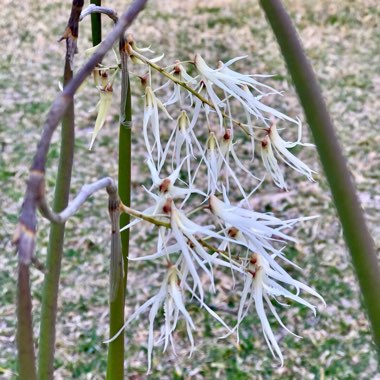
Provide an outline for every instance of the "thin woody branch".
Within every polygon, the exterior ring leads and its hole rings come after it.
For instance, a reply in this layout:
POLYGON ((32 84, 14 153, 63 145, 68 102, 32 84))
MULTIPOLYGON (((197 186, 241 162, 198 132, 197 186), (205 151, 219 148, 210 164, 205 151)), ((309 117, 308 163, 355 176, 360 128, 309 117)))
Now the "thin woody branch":
POLYGON ((80 21, 81 21, 87 16, 95 13, 99 13, 107 15, 112 20, 113 20, 115 24, 118 22, 118 17, 116 12, 112 9, 107 7, 99 6, 98 6, 94 4, 90 4, 89 6, 82 11, 80 17, 80 21))
POLYGON ((71 71, 73 71, 73 64, 74 56, 77 52, 77 41, 79 28, 78 23, 82 9, 84 4, 84 0, 73 0, 70 17, 66 28, 63 34, 59 40, 59 42, 65 39, 67 45, 66 54, 66 58, 69 62, 71 71))
POLYGON ((62 212, 56 213, 48 206, 47 201, 45 195, 41 195, 38 206, 40 211, 42 215, 50 221, 54 223, 62 224, 66 222, 70 217, 74 215, 88 198, 93 194, 101 189, 106 188, 110 198, 110 201, 117 202, 118 197, 117 193, 117 189, 115 184, 112 178, 106 177, 95 182, 91 184, 84 185, 78 194, 62 212))
POLYGON ((135 0, 126 12, 120 17, 118 22, 114 28, 107 36, 94 54, 78 72, 53 102, 43 127, 43 130, 31 168, 26 191, 19 221, 14 237, 14 241, 18 247, 19 261, 29 265, 34 254, 36 227, 36 210, 43 194, 45 166, 51 139, 53 134, 78 88, 110 49, 114 43, 130 25, 145 5, 148 0, 135 0))

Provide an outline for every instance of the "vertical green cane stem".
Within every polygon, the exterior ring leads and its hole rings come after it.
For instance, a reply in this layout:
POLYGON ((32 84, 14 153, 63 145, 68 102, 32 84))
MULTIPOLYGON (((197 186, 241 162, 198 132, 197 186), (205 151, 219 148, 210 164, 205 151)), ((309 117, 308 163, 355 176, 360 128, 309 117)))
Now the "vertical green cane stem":
MULTIPOLYGON (((47 257, 46 270, 42 299, 38 362, 38 376, 39 380, 47 380, 53 379, 57 304, 65 230, 65 224, 58 224, 52 223, 49 236, 49 241, 47 257)), ((62 119, 60 156, 53 204, 53 210, 57 212, 61 211, 68 205, 72 170, 74 153, 75 128, 74 117, 74 105, 71 101, 62 119)), ((76 40, 78 36, 78 25, 80 13, 83 6, 83 1, 73 0, 72 9, 65 35, 67 34, 66 41, 67 48, 64 71, 64 86, 70 81, 73 76, 72 64, 73 58, 76 48, 76 40)))
MULTIPOLYGON (((101 43, 102 35, 101 14, 99 13, 92 13, 91 16, 91 20, 92 40, 93 46, 95 46, 101 43)), ((101 6, 101 0, 91 0, 90 3, 95 5, 97 6, 101 6)))
POLYGON ((362 209, 358 200, 354 186, 344 158, 331 120, 311 66, 306 58, 294 27, 280 0, 260 0, 261 5, 265 12, 279 44, 295 86, 313 135, 327 179, 330 185, 334 200, 343 229, 345 239, 351 253, 352 260, 359 282, 360 287, 371 324, 374 340, 377 347, 380 360, 380 271, 373 240, 368 230, 362 209))
MULTIPOLYGON (((118 183, 119 195, 122 202, 129 207, 130 203, 131 171, 131 132, 132 114, 130 84, 127 63, 128 58, 124 48, 124 39, 120 38, 120 45, 121 69, 122 74, 121 87, 121 106, 119 136, 119 152, 118 183)), ((124 270, 123 283, 118 289, 115 299, 110 302, 110 337, 114 336, 124 324, 124 316, 125 298, 128 268, 129 238, 129 230, 122 232, 121 239, 124 270)), ((107 371, 107 380, 124 380, 124 334, 120 334, 117 339, 109 344, 107 371)), ((126 226, 130 221, 130 215, 123 213, 120 217, 120 227, 126 226)))

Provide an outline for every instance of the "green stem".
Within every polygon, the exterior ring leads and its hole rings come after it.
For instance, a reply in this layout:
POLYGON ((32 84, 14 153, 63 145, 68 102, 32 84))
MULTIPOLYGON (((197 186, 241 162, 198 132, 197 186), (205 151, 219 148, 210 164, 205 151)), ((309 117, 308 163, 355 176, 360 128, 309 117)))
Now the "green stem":
POLYGON ((32 314, 32 309, 29 266, 19 262, 18 271, 17 320, 17 336, 18 358, 18 379, 23 380, 33 380, 37 379, 36 375, 35 358, 33 333, 32 314))
MULTIPOLYGON (((52 223, 50 229, 46 268, 47 269, 44 281, 42 300, 39 342, 38 365, 38 376, 39 380, 47 380, 53 379, 54 371, 54 361, 57 305, 64 240, 65 228, 65 224, 60 224, 52 223)), ((61 138, 60 154, 53 205, 53 210, 58 213, 68 206, 74 154, 75 128, 74 102, 71 101, 62 119, 61 138)), ((76 49, 76 42, 78 35, 78 28, 79 16, 83 5, 83 1, 73 0, 71 13, 67 28, 70 32, 66 40, 66 54, 63 83, 65 87, 73 77, 73 71, 72 69, 73 59, 76 49)))
MULTIPOLYGON (((92 13, 91 16, 91 22, 92 38, 92 42, 93 46, 95 46, 101 43, 102 37, 102 36, 101 13, 92 13)), ((97 6, 101 6, 101 0, 91 0, 90 2, 91 4, 95 4, 97 6)))
MULTIPOLYGON (((122 72, 121 87, 121 106, 119 136, 118 185, 119 195, 123 204, 130 206, 131 170, 131 136, 132 114, 131 96, 130 85, 127 63, 128 57, 124 49, 124 39, 120 38, 120 45, 121 71, 122 72)), ((124 324, 124 314, 126 287, 128 271, 129 239, 129 229, 121 234, 121 240, 124 269, 123 286, 119 286, 116 298, 110 302, 110 338, 116 334, 124 324)), ((124 380, 124 334, 120 334, 117 338, 109 344, 107 364, 107 380, 124 380)), ((124 213, 120 215, 120 228, 126 226, 130 221, 130 216, 124 213)))
MULTIPOLYGON (((57 302, 63 250, 65 228, 65 224, 57 224, 53 223, 50 230, 46 269, 47 267, 47 271, 45 276, 42 301, 39 347, 39 379, 53 379, 54 363, 55 328, 57 308, 57 302)), ((64 115, 62 122, 60 155, 53 207, 54 212, 59 212, 68 206, 74 147, 74 106, 72 102, 64 115)), ((65 83, 69 82, 66 77, 65 83)))
POLYGON ((304 53, 296 31, 280 0, 260 0, 261 5, 264 10, 276 37, 295 85, 299 97, 314 138, 327 179, 329 183, 337 210, 343 229, 346 242, 349 248, 370 322, 372 326, 373 337, 378 350, 380 361, 380 271, 373 240, 366 225, 364 214, 357 197, 355 188, 344 158, 331 120, 311 66, 304 53))

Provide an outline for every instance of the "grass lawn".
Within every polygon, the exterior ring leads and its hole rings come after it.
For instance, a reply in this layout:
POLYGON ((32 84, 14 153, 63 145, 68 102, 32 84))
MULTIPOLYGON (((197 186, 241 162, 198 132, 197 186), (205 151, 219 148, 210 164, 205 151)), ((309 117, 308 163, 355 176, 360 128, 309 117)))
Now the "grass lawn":
MULTIPOLYGON (((272 357, 263 338, 258 317, 252 312, 241 327, 240 345, 231 337, 224 340, 216 339, 224 333, 201 309, 189 305, 198 329, 195 335, 197 348, 192 357, 188 359, 186 333, 179 328, 177 353, 155 351, 152 379, 380 379, 376 369, 376 357, 353 271, 328 188, 314 149, 306 148, 298 155, 317 172, 315 184, 290 171, 286 171, 290 192, 284 194, 267 179, 253 200, 257 211, 270 211, 284 219, 305 215, 320 215, 317 220, 302 223, 292 233, 300 242, 287 247, 286 255, 302 268, 302 273, 290 268, 291 273, 318 291, 326 300, 327 308, 320 308, 316 318, 306 308, 298 306, 279 310, 284 323, 302 339, 287 334, 274 322, 273 326, 286 360, 282 368, 272 357)), ((64 43, 56 43, 68 20, 70 1, 5 1, 2 7, 5 14, 0 19, 0 38, 3 44, 0 59, 1 120, 0 125, 0 205, 0 379, 16 379, 15 338, 16 257, 11 241, 23 197, 28 171, 47 111, 57 92, 63 69, 64 43)), ((340 1, 287 0, 286 4, 313 65, 330 110, 376 245, 380 247, 380 65, 378 60, 380 40, 378 0, 340 1)), ((238 56, 248 55, 235 66, 244 73, 276 74, 266 82, 287 93, 284 98, 272 98, 272 104, 292 116, 302 116, 301 109, 272 33, 256 1, 198 0, 152 1, 130 30, 141 47, 150 45, 159 54, 165 52, 164 65, 170 65, 175 59, 189 60, 198 52, 212 64, 238 56)), ((62 268, 56 343, 56 379, 104 379, 107 346, 101 342, 107 338, 108 306, 109 226, 106 195, 105 191, 96 194, 67 224, 66 246, 62 268)), ((76 157, 72 185, 73 196, 86 183, 107 175, 117 177, 118 103, 114 103, 112 111, 91 152, 87 148, 96 116, 97 91, 90 82, 76 97, 77 116, 76 157)), ((141 136, 142 90, 135 76, 132 81, 136 113, 134 119, 133 184, 132 195, 135 208, 144 210, 147 199, 140 185, 149 185, 149 173, 144 161, 144 146, 141 136)), ((127 314, 149 297, 162 279, 159 265, 150 263, 131 263, 128 288, 127 314)), ((127 331, 127 379, 146 379, 146 319, 141 319, 127 331)), ((219 276, 220 291, 210 302, 226 320, 232 322, 238 307, 238 299, 229 286, 229 277, 226 273, 219 276)), ((37 337, 43 274, 34 267, 31 271, 35 329, 37 337)), ((59 134, 55 133, 49 156, 47 191, 51 200, 54 187, 59 149, 59 134)), ((131 255, 141 255, 141 244, 147 244, 146 253, 152 253, 152 243, 147 226, 132 231, 131 255)), ((91 46, 89 18, 81 24, 76 68, 85 60, 83 51, 91 46)), ((47 246, 47 223, 40 218, 36 256, 44 263, 47 246)), ((125 7, 125 1, 103 1, 121 13, 125 7)), ((258 155, 252 165, 257 175, 264 174, 258 155)), ((104 18, 104 31, 111 29, 111 22, 104 18)), ((289 136, 295 140, 298 131, 288 130, 289 136)), ((311 140, 304 126, 305 141, 311 140)), ((168 124, 163 130, 168 136, 170 132, 168 124)), ((134 65, 131 72, 140 72, 134 65)))

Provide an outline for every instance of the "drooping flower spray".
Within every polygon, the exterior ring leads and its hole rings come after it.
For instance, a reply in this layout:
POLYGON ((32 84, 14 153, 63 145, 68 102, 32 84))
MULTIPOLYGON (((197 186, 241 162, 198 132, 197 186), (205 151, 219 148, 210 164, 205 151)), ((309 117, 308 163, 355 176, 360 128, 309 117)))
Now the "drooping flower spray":
POLYGON ((146 162, 152 181, 150 188, 146 189, 153 202, 141 212, 122 204, 122 210, 137 218, 121 229, 124 231, 145 220, 158 226, 156 251, 129 260, 154 260, 161 263, 165 276, 158 293, 143 304, 127 319, 124 325, 108 342, 113 343, 131 323, 150 308, 148 336, 148 372, 152 367, 153 346, 162 344, 165 352, 169 343, 175 351, 175 331, 178 319, 184 319, 192 353, 196 342, 193 333, 198 328, 186 308, 187 300, 192 299, 226 329, 226 335, 237 333, 244 318, 255 309, 261 322, 264 337, 273 355, 283 364, 284 358, 267 316, 267 311, 274 315, 280 325, 288 331, 270 298, 276 301, 290 299, 309 308, 315 313, 316 307, 312 302, 301 297, 301 291, 324 302, 322 297, 313 289, 292 277, 282 266, 284 262, 298 267, 287 259, 284 253, 285 244, 296 240, 288 234, 297 223, 311 219, 307 217, 285 220, 271 214, 258 212, 252 209, 250 198, 260 187, 264 180, 257 177, 249 165, 255 157, 239 155, 241 140, 236 138, 239 128, 252 147, 249 151, 254 152, 254 144, 260 144, 264 166, 276 186, 287 189, 281 165, 286 164, 312 181, 313 170, 287 150, 297 145, 309 145, 301 143, 301 122, 263 103, 266 94, 283 94, 261 81, 267 76, 241 74, 230 67, 242 56, 225 63, 219 62, 216 69, 211 68, 198 53, 192 62, 176 62, 167 68, 157 65, 164 55, 152 58, 145 55, 154 53, 149 49, 137 48, 133 36, 126 36, 126 50, 132 62, 137 63, 136 70, 140 70, 143 85, 144 113, 141 131, 146 147, 146 162), (205 293, 216 293, 215 272, 226 270, 242 288, 241 292, 234 290, 241 298, 235 326, 230 326, 205 304, 205 293), (296 128, 298 138, 294 143, 282 140, 276 127, 277 119, 296 128), (155 333, 157 313, 162 306, 164 311, 165 320, 159 332, 155 333), (248 124, 239 121, 231 115, 239 106, 247 115, 248 124), (163 130, 168 124, 173 127, 167 141, 162 138, 163 130), (185 65, 193 65, 198 73, 191 78, 185 65), (160 98, 160 94, 171 87, 173 91, 167 100, 160 98), (167 78, 161 87, 157 79, 162 75, 167 78), (253 137, 254 128, 261 129, 261 133, 253 137))
MULTIPOLYGON (((154 367, 154 346, 171 347, 175 355, 181 325, 185 329, 190 355, 196 350, 199 321, 192 312, 195 303, 225 329, 224 337, 235 334, 238 342, 243 320, 251 313, 257 313, 264 339, 273 355, 282 365, 286 360, 268 314, 286 331, 294 335, 282 320, 281 306, 289 302, 302 305, 314 313, 325 301, 314 289, 300 281, 286 267, 300 268, 286 256, 286 244, 297 241, 290 233, 294 226, 314 217, 283 218, 255 210, 251 198, 268 179, 281 189, 287 191, 284 166, 313 181, 315 172, 295 155, 291 148, 311 145, 301 141, 302 127, 300 120, 289 116, 267 104, 268 95, 282 96, 283 92, 264 83, 270 75, 238 73, 232 66, 245 57, 239 57, 210 66, 199 53, 189 62, 176 61, 166 68, 158 65, 163 56, 151 57, 152 49, 138 47, 132 36, 123 34, 148 1, 135 0, 119 19, 113 10, 100 6, 100 0, 92 0, 90 6, 81 12, 84 0, 73 0, 71 16, 63 36, 67 41, 65 83, 49 110, 31 167, 18 223, 13 239, 18 251, 17 318, 18 373, 20 378, 37 379, 33 328, 30 265, 42 266, 35 254, 37 231, 37 211, 52 224, 42 307, 39 346, 38 379, 54 379, 55 325, 64 225, 93 193, 106 188, 109 198, 109 210, 112 228, 110 264, 110 330, 106 380, 124 379, 124 330, 146 312, 148 372, 154 367), (110 176, 84 186, 74 199, 68 203, 74 138, 72 105, 75 93, 90 73, 95 72, 100 97, 99 112, 89 146, 96 147, 96 138, 102 131, 113 97, 113 84, 121 71, 121 111, 119 135, 118 191, 115 181, 110 176), (152 200, 141 212, 130 207, 132 111, 128 59, 143 82, 144 113, 141 124, 134 127, 145 143, 147 167, 151 175, 151 185, 144 189, 152 200), (128 317, 124 317, 125 293, 129 261, 153 261, 162 269, 161 282, 154 293, 128 317), (73 75, 73 58, 75 53, 78 24, 86 15, 92 14, 94 45, 101 41, 99 12, 108 15, 116 25, 77 73, 73 75), (53 133, 63 118, 62 146, 54 207, 50 209, 46 195, 45 176, 48 152, 53 133), (235 320, 231 326, 207 302, 218 290, 218 276, 222 271, 232 279, 231 293, 240 299, 235 320), (140 252, 137 257, 129 257, 129 231, 140 223, 149 223, 157 228, 157 241, 152 252, 140 252), (119 37, 119 56, 114 67, 101 66, 101 61, 119 37), (256 163, 256 144, 268 176, 259 176, 252 168, 256 163), (285 140, 281 131, 290 126, 298 136, 294 142, 285 140)), ((329 181, 372 326, 374 339, 380 354, 380 272, 372 239, 368 229, 330 119, 314 77, 289 18, 279 0, 260 1, 275 32, 295 84, 329 181)))

